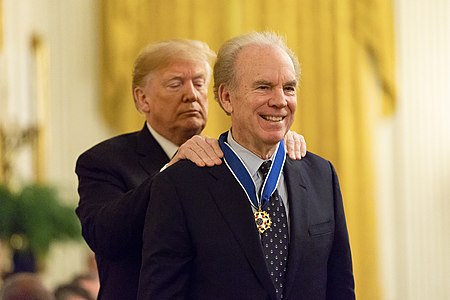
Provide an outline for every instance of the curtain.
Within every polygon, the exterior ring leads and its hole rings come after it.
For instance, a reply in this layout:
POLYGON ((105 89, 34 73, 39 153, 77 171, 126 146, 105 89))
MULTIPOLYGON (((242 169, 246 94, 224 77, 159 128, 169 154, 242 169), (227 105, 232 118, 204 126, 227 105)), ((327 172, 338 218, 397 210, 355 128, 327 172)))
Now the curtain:
MULTIPOLYGON (((4 161, 5 157, 4 148, 3 124, 0 124, 0 183, 4 182, 5 180, 4 167, 5 162, 4 161)), ((0 62, 3 66, 3 0, 0 0, 0 62)), ((4 83, 0 83, 0 93, 2 93, 1 97, 4 97, 3 92, 4 94, 3 87, 4 83)), ((3 106, 4 101, 0 99, 0 104, 2 104, 3 106)), ((3 78, 4 74, 0 74, 0 78, 3 78)), ((4 73, 4 70, 0 71, 4 73)))
POLYGON ((3 0, 0 0, 0 54, 3 49, 3 0))
MULTIPOLYGON (((235 35, 251 31, 272 30, 286 37, 288 44, 298 55, 302 68, 297 114, 292 129, 304 135, 307 141, 308 149, 329 159, 335 166, 339 174, 344 200, 352 250, 357 293, 358 299, 382 299, 382 290, 380 286, 377 223, 373 153, 373 130, 377 118, 393 114, 395 106, 394 57, 392 7, 391 0, 199 0, 102 0, 102 92, 101 109, 106 121, 118 132, 139 129, 144 121, 135 110, 131 94, 131 78, 132 64, 140 48, 150 42, 170 38, 186 38, 204 40, 214 51, 218 50, 222 42, 235 35)), ((229 119, 219 107, 210 91, 209 118, 204 134, 214 137, 229 127, 229 119)))

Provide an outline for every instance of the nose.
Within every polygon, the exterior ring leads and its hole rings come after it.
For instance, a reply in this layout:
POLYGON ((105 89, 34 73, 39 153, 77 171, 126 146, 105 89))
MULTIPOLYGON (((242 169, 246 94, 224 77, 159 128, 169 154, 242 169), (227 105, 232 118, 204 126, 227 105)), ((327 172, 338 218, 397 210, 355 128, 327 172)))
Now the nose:
POLYGON ((187 81, 184 88, 183 99, 184 102, 194 102, 198 100, 199 98, 199 93, 194 84, 192 81, 187 81))
POLYGON ((278 89, 273 89, 273 93, 271 98, 269 100, 268 105, 271 106, 275 107, 282 108, 287 106, 287 101, 285 97, 284 89, 282 88, 276 88, 278 89))

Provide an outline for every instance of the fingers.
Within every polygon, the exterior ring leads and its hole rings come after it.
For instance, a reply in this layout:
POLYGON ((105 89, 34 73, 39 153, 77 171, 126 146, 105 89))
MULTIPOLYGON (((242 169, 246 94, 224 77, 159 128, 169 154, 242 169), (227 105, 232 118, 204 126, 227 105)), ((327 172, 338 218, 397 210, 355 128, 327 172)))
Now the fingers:
POLYGON ((307 148, 306 141, 303 135, 299 135, 300 141, 300 149, 301 157, 305 157, 307 152, 307 148))
POLYGON ((224 155, 219 145, 218 140, 211 138, 206 137, 205 140, 211 147, 213 149, 215 158, 219 158, 220 163, 222 162, 221 157, 222 159, 224 155))
POLYGON ((291 159, 298 160, 305 156, 306 154, 306 142, 303 136, 299 134, 295 133, 297 132, 288 131, 288 132, 285 137, 285 144, 286 150, 288 155, 291 159))
MULTIPOLYGON (((285 140, 285 145, 288 156, 292 159, 296 160, 300 156, 301 156, 299 151, 297 154, 296 149, 296 133, 291 131, 289 131, 286 133, 285 140)), ((300 147, 297 147, 297 152, 299 148, 300 147)), ((297 136, 297 140, 298 142, 298 138, 297 136)))
POLYGON ((181 146, 180 147, 176 154, 167 165, 168 166, 169 166, 175 163, 180 160, 187 159, 191 161, 197 165, 197 166, 202 167, 206 166, 206 164, 204 160, 194 151, 196 150, 191 149, 192 145, 188 144, 185 144, 189 142, 187 142, 181 146))
POLYGON ((199 136, 194 136, 192 140, 196 142, 197 147, 193 148, 196 153, 204 162, 208 166, 220 165, 222 162, 221 158, 224 157, 217 140, 210 138, 199 136))
POLYGON ((177 153, 173 159, 177 159, 178 160, 182 159, 186 159, 190 160, 200 167, 209 166, 220 165, 222 161, 223 154, 218 144, 217 140, 211 139, 196 135, 181 145, 177 153))

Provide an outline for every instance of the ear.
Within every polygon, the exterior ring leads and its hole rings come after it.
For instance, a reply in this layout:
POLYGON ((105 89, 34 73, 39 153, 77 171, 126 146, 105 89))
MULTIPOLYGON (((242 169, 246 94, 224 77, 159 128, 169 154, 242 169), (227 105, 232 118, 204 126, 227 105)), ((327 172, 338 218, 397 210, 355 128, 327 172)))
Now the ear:
POLYGON ((149 98, 141 87, 136 87, 133 91, 133 96, 135 104, 136 107, 139 112, 145 113, 149 113, 150 111, 149 98))
POLYGON ((227 86, 221 83, 218 89, 219 104, 228 115, 232 115, 231 114, 233 111, 231 100, 230 88, 227 86))

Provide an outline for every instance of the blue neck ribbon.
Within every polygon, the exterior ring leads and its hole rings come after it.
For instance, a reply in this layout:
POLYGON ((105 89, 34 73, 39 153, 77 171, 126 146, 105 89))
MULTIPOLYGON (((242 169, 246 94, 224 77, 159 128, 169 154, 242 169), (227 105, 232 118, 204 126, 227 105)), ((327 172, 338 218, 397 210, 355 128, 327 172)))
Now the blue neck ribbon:
POLYGON ((262 186, 262 191, 261 196, 256 193, 256 186, 250 173, 240 158, 226 141, 227 139, 228 132, 224 132, 219 138, 219 145, 224 154, 224 160, 227 166, 245 192, 250 202, 255 209, 262 210, 268 202, 270 197, 276 189, 285 161, 286 154, 283 140, 280 141, 276 150, 275 157, 268 174, 262 186))

